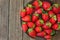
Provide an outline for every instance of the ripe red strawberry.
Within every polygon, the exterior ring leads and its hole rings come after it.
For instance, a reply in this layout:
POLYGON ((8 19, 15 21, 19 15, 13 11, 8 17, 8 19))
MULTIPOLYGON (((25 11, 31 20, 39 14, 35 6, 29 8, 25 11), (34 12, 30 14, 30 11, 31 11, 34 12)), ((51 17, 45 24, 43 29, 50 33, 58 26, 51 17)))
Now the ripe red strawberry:
POLYGON ((52 17, 49 21, 53 24, 56 22, 52 17))
POLYGON ((38 26, 42 26, 44 23, 45 22, 41 19, 40 19, 36 21, 36 25, 38 26))
POLYGON ((43 37, 47 34, 43 31, 39 33, 37 33, 37 36, 42 37, 43 37))
POLYGON ((57 21, 57 18, 55 14, 49 21, 53 24, 57 21))
POLYGON ((60 9, 58 4, 53 4, 53 11, 56 15, 57 14, 60 12, 59 9, 60 9))
POLYGON ((55 23, 52 27, 52 29, 56 30, 60 30, 60 24, 55 23))
POLYGON ((24 8, 20 13, 21 18, 22 17, 26 16, 26 10, 24 8))
POLYGON ((36 25, 32 22, 28 22, 27 24, 29 28, 34 28, 35 26, 36 25))
POLYGON ((34 38, 36 37, 36 33, 35 30, 34 30, 30 28, 29 30, 28 28, 28 35, 34 38))
POLYGON ((49 17, 55 16, 54 15, 53 11, 49 11, 49 13, 48 11, 49 17))
POLYGON ((28 15, 24 17, 23 16, 22 21, 24 21, 29 22, 31 20, 29 15, 28 15))
POLYGON ((52 24, 50 22, 46 22, 42 27, 44 29, 50 29, 52 24))
POLYGON ((42 2, 37 0, 36 0, 31 4, 36 7, 35 8, 35 9, 39 9, 42 5, 42 2))
POLYGON ((43 30, 49 35, 50 35, 54 36, 56 32, 57 31, 50 29, 46 29, 48 30, 43 30))
POLYGON ((60 22, 60 14, 57 14, 57 18, 59 24, 60 22))
POLYGON ((47 35, 43 37, 46 39, 51 39, 52 38, 51 35, 47 35))
POLYGON ((40 8, 41 9, 37 9, 35 12, 39 14, 42 14, 42 9, 40 8))
POLYGON ((55 30, 57 30, 58 26, 58 24, 55 24, 51 27, 55 30))
POLYGON ((28 14, 32 14, 33 10, 32 5, 31 4, 27 4, 29 5, 25 8, 27 13, 28 14))
POLYGON ((45 10, 50 10, 51 8, 51 4, 49 2, 43 1, 42 6, 45 10))
POLYGON ((55 14, 58 14, 59 13, 59 9, 55 7, 52 8, 54 9, 52 9, 55 14))
POLYGON ((37 8, 41 7, 39 6, 39 2, 37 0, 35 1, 34 1, 32 5, 36 7, 37 8))
POLYGON ((28 28, 27 24, 24 22, 22 24, 22 30, 25 32, 27 32, 28 28))
POLYGON ((32 16, 32 22, 34 22, 38 20, 40 18, 38 16, 40 15, 38 13, 34 13, 32 16))
POLYGON ((46 29, 48 30, 44 30, 49 36, 52 32, 52 29, 46 29))
POLYGON ((40 27, 36 27, 35 30, 37 32, 41 32, 42 30, 42 28, 40 27))
POLYGON ((42 18, 45 22, 49 19, 48 16, 49 18, 48 14, 42 14, 42 18))

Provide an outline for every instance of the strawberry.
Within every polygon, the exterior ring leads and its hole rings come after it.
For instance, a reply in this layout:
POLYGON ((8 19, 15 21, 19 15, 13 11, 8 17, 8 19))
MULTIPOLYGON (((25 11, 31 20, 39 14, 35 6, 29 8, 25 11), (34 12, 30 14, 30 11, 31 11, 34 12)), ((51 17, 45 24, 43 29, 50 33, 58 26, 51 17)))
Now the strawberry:
POLYGON ((60 30, 60 22, 59 24, 55 23, 52 27, 52 29, 56 30, 60 30))
POLYGON ((39 14, 42 14, 42 10, 43 10, 41 7, 39 10, 38 8, 35 12, 39 14))
POLYGON ((46 39, 51 39, 51 35, 47 35, 43 37, 46 39))
POLYGON ((43 29, 47 29, 51 28, 51 24, 52 25, 50 22, 46 22, 42 27, 43 29))
POLYGON ((38 1, 37 0, 33 2, 33 3, 31 4, 37 8, 39 8, 40 7, 38 1))
POLYGON ((48 30, 44 30, 49 36, 52 32, 52 29, 46 29, 48 30))
POLYGON ((59 8, 58 10, 59 5, 57 4, 53 4, 53 9, 52 9, 55 14, 58 14, 59 12, 59 8))
POLYGON ((49 18, 48 14, 42 14, 42 18, 45 22, 49 19, 48 16, 49 18))
POLYGON ((25 8, 27 13, 28 14, 30 15, 31 13, 32 15, 33 9, 31 4, 27 4, 29 5, 25 8))
POLYGON ((23 16, 22 21, 24 21, 29 22, 31 20, 29 15, 28 15, 24 17, 23 16))
POLYGON ((22 24, 22 30, 25 32, 27 32, 28 28, 27 24, 24 22, 22 24))
POLYGON ((44 23, 45 22, 41 19, 40 19, 36 21, 36 25, 38 26, 42 26, 44 23))
POLYGON ((43 1, 42 4, 42 6, 46 11, 51 9, 51 4, 49 2, 45 1, 43 1))
POLYGON ((36 27, 35 30, 37 32, 41 32, 42 30, 42 28, 40 27, 36 27))
POLYGON ((59 24, 60 22, 60 14, 57 14, 57 18, 59 24))
POLYGON ((57 22, 56 24, 55 24, 51 27, 55 30, 57 30, 58 26, 57 22))
POLYGON ((54 15, 53 11, 49 11, 49 13, 48 11, 49 17, 55 16, 54 15))
POLYGON ((34 28, 35 26, 36 25, 32 22, 28 22, 27 24, 29 28, 34 28))
POLYGON ((43 31, 39 33, 37 33, 37 36, 42 37, 43 37, 47 34, 43 31))
POLYGON ((32 16, 32 22, 34 22, 38 20, 40 18, 38 16, 40 15, 38 13, 34 13, 32 16))
POLYGON ((57 21, 57 18, 55 14, 49 21, 53 24, 57 21))
POLYGON ((44 31, 49 35, 53 35, 51 36, 55 35, 56 31, 55 33, 55 30, 49 29, 45 30, 44 31))
POLYGON ((55 3, 54 2, 53 7, 54 7, 58 8, 59 6, 59 4, 55 3))
POLYGON ((22 17, 26 16, 26 10, 24 8, 20 13, 21 18, 22 17))
POLYGON ((53 24, 56 22, 52 17, 49 21, 53 24))
POLYGON ((34 30, 30 28, 28 30, 28 35, 34 38, 36 37, 36 33, 35 30, 34 30))
POLYGON ((52 9, 55 14, 58 14, 59 12, 58 8, 54 7, 52 8, 54 9, 52 9))
POLYGON ((31 4, 36 7, 35 8, 35 9, 39 9, 40 7, 41 5, 42 7, 42 2, 37 0, 36 0, 31 4))

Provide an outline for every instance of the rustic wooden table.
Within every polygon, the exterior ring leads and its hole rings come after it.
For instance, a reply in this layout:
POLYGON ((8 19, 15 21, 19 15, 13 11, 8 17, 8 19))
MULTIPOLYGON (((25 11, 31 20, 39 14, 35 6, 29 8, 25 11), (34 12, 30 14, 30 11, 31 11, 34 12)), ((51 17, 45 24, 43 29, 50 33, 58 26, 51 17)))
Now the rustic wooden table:
MULTIPOLYGON (((37 38, 33 39, 28 36, 28 35, 23 32, 22 31, 20 24, 21 26, 20 21, 20 19, 19 12, 27 2, 32 1, 30 0, 0 0, 0 40, 44 40, 41 38, 37 38)), ((53 36, 53 40, 60 40, 60 31, 58 34, 57 32, 57 36, 56 34, 54 38, 53 36)), ((57 3, 60 3, 60 0, 51 0, 57 3)))

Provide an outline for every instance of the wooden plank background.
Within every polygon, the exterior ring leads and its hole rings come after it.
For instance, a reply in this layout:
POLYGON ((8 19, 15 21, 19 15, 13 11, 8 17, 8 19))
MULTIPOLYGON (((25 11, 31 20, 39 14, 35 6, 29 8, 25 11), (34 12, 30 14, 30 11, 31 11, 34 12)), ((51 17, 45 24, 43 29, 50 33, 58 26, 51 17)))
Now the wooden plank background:
MULTIPOLYGON (((23 10, 23 6, 26 5, 27 1, 28 2, 32 0, 0 0, 0 40, 45 40, 42 38, 38 38, 38 37, 34 39, 29 37, 28 35, 23 32, 21 26, 20 21, 19 10, 20 12, 22 8, 23 10)), ((58 32, 56 36, 55 34, 55 38, 54 36, 52 40, 60 40, 60 32, 58 32)), ((51 0, 57 3, 60 3, 60 0, 51 0)))

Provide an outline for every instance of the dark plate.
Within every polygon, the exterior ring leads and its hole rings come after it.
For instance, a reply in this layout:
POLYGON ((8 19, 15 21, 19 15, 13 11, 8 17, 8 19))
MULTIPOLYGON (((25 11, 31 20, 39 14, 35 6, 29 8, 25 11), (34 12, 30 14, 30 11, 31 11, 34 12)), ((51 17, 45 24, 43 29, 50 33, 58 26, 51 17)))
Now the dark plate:
MULTIPOLYGON (((59 36, 60 32, 60 31, 55 32, 58 33, 54 36, 53 36, 52 40, 60 40, 60 34, 59 36)), ((51 3, 51 6, 54 2, 50 0, 40 0, 42 1, 46 1, 51 3)), ((36 37, 36 40, 45 40, 45 39, 40 37, 36 37)), ((35 1, 33 0, 29 2, 26 4, 30 4, 35 1)), ((22 21, 20 16, 20 22, 22 26, 22 21)), ((27 7, 26 6, 25 4, 23 8, 27 7)))

